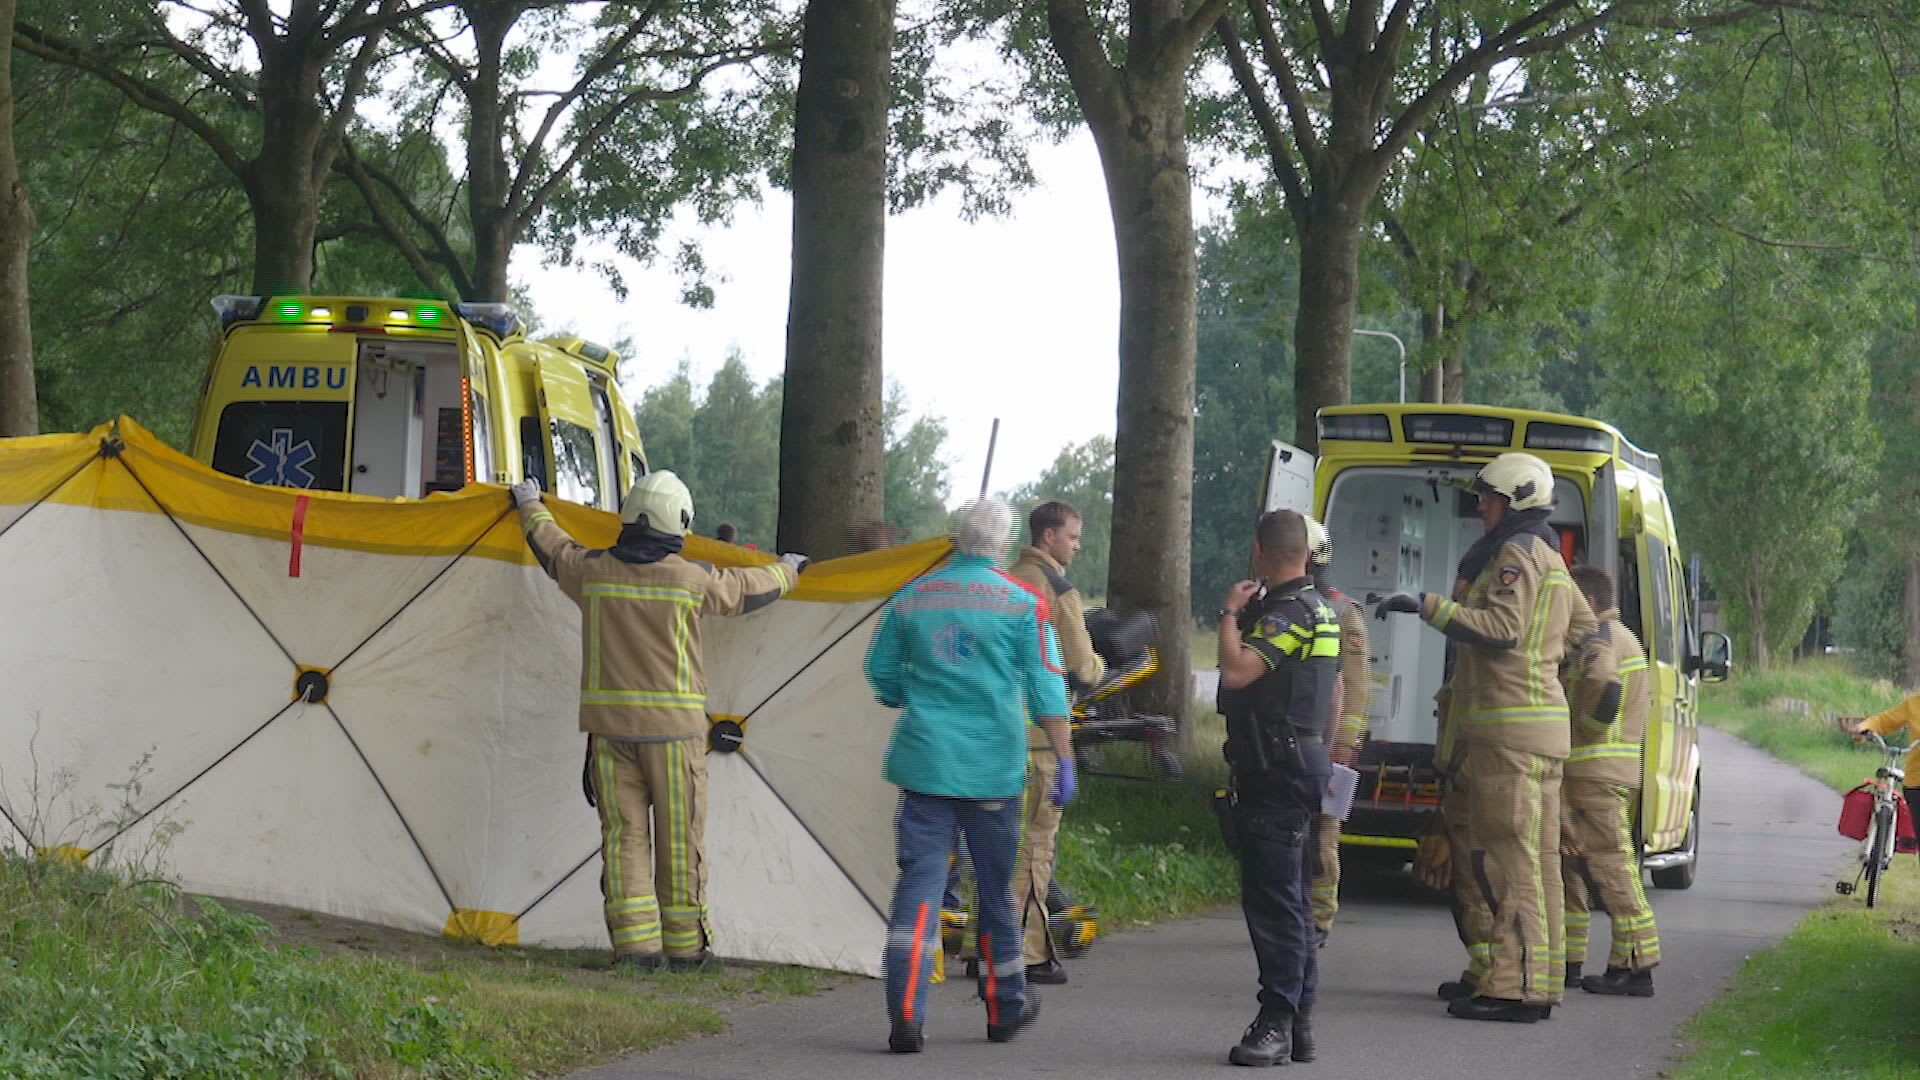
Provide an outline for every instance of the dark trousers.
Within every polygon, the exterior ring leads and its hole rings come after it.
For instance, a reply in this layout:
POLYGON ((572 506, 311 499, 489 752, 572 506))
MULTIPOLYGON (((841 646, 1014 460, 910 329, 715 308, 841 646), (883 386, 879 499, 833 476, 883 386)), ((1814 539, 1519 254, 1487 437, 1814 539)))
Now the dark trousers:
POLYGON ((1284 1017, 1312 1011, 1317 989, 1317 957, 1309 895, 1312 869, 1310 865, 1314 820, 1328 778, 1328 761, 1324 747, 1314 744, 1302 747, 1307 769, 1291 776, 1278 770, 1257 777, 1237 778, 1236 824, 1240 843, 1241 899, 1259 970, 1259 1001, 1263 1015, 1284 1017))

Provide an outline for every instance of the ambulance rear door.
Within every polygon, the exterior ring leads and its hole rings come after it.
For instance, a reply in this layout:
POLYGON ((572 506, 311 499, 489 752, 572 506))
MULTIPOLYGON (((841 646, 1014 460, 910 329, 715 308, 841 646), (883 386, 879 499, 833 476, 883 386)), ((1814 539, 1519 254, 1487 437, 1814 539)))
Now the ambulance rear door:
POLYGON ((1260 508, 1262 513, 1278 509, 1288 509, 1309 515, 1313 513, 1315 459, 1313 455, 1276 439, 1271 443, 1262 492, 1260 508))
POLYGON ((582 366, 566 357, 550 354, 533 359, 541 424, 548 434, 553 464, 551 492, 562 499, 617 513, 616 478, 604 476, 593 392, 582 366))

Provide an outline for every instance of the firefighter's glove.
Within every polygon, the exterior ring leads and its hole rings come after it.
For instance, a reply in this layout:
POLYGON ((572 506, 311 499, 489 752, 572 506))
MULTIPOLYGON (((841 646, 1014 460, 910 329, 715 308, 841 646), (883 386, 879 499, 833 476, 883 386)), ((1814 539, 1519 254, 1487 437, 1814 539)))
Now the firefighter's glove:
POLYGON ((1384 619, 1389 613, 1418 613, 1422 607, 1422 597, 1403 593, 1388 597, 1377 606, 1375 613, 1376 617, 1384 619))
POLYGON ((811 561, 809 557, 796 553, 784 553, 779 556, 780 561, 791 569, 797 575, 804 571, 811 561))
POLYGON ((1055 790, 1052 797, 1056 809, 1064 810, 1077 800, 1079 789, 1076 766, 1071 762, 1062 762, 1059 769, 1055 790))
POLYGON ((540 501, 542 493, 541 485, 537 479, 530 477, 513 485, 510 490, 516 508, 540 501))

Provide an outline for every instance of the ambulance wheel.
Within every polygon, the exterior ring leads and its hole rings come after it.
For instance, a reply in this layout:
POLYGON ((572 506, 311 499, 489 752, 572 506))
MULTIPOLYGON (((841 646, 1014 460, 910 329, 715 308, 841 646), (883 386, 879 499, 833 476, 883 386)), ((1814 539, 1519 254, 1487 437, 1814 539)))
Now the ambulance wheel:
POLYGON ((1653 884, 1660 889, 1681 890, 1690 888, 1696 879, 1699 855, 1699 838, 1701 830, 1700 787, 1696 779, 1693 802, 1688 819, 1687 829, 1681 849, 1690 857, 1680 864, 1668 868, 1652 871, 1650 875, 1653 884))
POLYGON ((1152 776, 1159 780, 1178 781, 1184 777, 1184 767, 1177 753, 1167 747, 1159 747, 1152 751, 1149 758, 1149 769, 1152 776))

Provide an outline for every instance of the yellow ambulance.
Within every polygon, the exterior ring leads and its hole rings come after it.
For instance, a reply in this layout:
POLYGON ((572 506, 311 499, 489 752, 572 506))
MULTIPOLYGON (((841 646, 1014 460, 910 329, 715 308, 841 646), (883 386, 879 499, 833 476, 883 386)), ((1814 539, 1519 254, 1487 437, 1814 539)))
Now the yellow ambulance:
POLYGON ((1275 441, 1270 451, 1261 507, 1312 511, 1327 525, 1334 542, 1330 584, 1369 607, 1373 682, 1358 796, 1342 837, 1344 843, 1409 856, 1441 794, 1433 761, 1437 724, 1435 696, 1443 680, 1446 640, 1414 619, 1373 620, 1371 603, 1392 593, 1450 592, 1459 560, 1483 531, 1470 485, 1477 470, 1497 454, 1520 450, 1543 458, 1556 473, 1555 505, 1549 520, 1568 562, 1587 561, 1609 570, 1618 584, 1620 616, 1647 645, 1654 684, 1637 825, 1646 867, 1659 887, 1688 888, 1698 865, 1702 765, 1698 740, 1698 683, 1727 678, 1731 648, 1725 635, 1698 629, 1699 569, 1683 560, 1658 456, 1634 446, 1609 424, 1587 418, 1516 409, 1424 403, 1328 407, 1319 413, 1320 456, 1275 441))
POLYGON ((635 419, 618 390, 616 353, 578 338, 526 339, 518 315, 507 305, 364 297, 225 296, 213 300, 221 333, 202 385, 192 438, 192 455, 215 469, 256 483, 414 499, 477 481, 510 484, 531 475, 560 498, 611 511, 647 465, 635 419))

